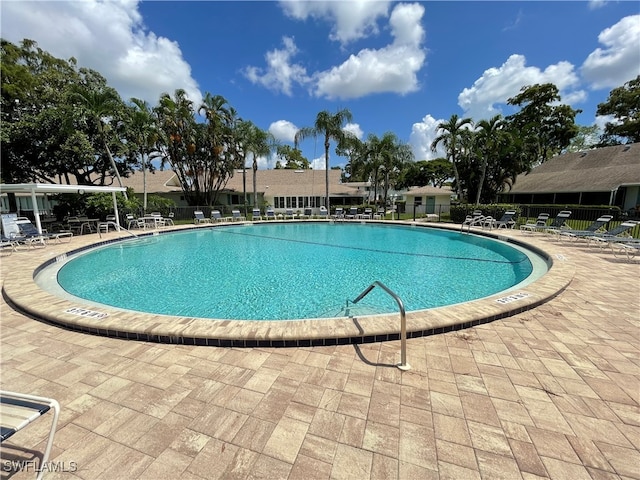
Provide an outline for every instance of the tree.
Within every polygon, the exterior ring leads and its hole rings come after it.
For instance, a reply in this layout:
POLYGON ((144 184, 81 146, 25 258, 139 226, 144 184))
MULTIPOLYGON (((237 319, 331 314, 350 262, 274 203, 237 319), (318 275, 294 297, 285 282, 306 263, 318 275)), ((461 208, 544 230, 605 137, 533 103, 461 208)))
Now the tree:
POLYGON ((254 206, 257 206, 257 180, 258 158, 266 156, 272 151, 273 139, 271 135, 250 122, 249 122, 244 146, 246 153, 250 153, 252 155, 253 185, 253 202, 254 206))
POLYGON ((575 152, 587 150, 594 148, 598 142, 598 135, 599 129, 598 125, 584 126, 579 125, 578 130, 575 137, 572 138, 570 143, 564 152, 575 152))
POLYGON ((309 137, 324 136, 325 164, 325 207, 330 210, 329 173, 329 155, 330 141, 334 140, 340 143, 348 135, 342 130, 346 123, 352 121, 352 113, 347 109, 340 109, 333 115, 327 111, 322 111, 318 113, 313 127, 306 127, 301 129, 296 133, 295 138, 296 145, 302 140, 309 137))
POLYGON ((582 110, 574 110, 570 106, 559 103, 561 99, 558 88, 554 84, 549 83, 522 87, 521 92, 514 97, 508 99, 508 104, 522 107, 520 111, 505 118, 510 123, 509 130, 530 137, 529 145, 534 146, 530 159, 532 164, 541 163, 561 152, 569 145, 572 138, 577 134, 578 128, 575 123, 575 117, 582 110))
POLYGON ((492 160, 497 161, 500 150, 505 141, 506 133, 502 130, 504 126, 504 121, 501 115, 497 115, 488 120, 481 120, 476 125, 477 129, 474 138, 478 147, 476 151, 481 155, 481 170, 476 193, 476 205, 479 205, 483 187, 486 176, 488 163, 492 160))
POLYGON ((284 166, 278 161, 276 168, 292 169, 297 170, 301 169, 303 170, 310 169, 311 165, 308 159, 302 155, 301 151, 288 145, 279 145, 276 150, 276 154, 279 159, 284 162, 284 166))
POLYGON ((431 145, 431 149, 434 153, 437 149, 438 145, 443 144, 447 157, 452 165, 459 199, 463 198, 462 184, 460 182, 460 178, 458 170, 458 162, 463 150, 463 141, 465 136, 470 131, 467 129, 473 125, 471 118, 465 118, 461 119, 454 113, 448 121, 439 123, 437 129, 438 135, 433 141, 431 145))
POLYGON ((147 182, 146 176, 147 170, 151 168, 150 158, 152 153, 156 151, 156 143, 159 137, 151 108, 146 102, 140 99, 132 98, 128 113, 127 125, 128 127, 126 131, 127 139, 127 143, 130 147, 130 151, 135 157, 142 169, 143 175, 143 211, 147 212, 147 182))
MULTIPOLYGON (((112 159, 118 164, 115 171, 105 152, 104 139, 112 152, 125 155, 127 149, 122 141, 122 124, 120 114, 124 106, 121 101, 116 114, 109 122, 109 129, 102 138, 97 123, 89 119, 72 97, 72 92, 80 88, 97 92, 109 89, 105 79, 97 72, 86 68, 78 69, 75 59, 64 60, 56 58, 37 47, 36 41, 24 39, 19 46, 3 40, 1 46, 2 59, 0 63, 2 92, 0 113, 1 117, 0 141, 3 181, 10 183, 40 182, 47 183, 53 182, 104 185, 112 183, 116 170, 125 175, 131 168, 125 157, 112 159)), ((15 200, 9 194, 10 210, 15 211, 16 207, 15 200)))
POLYGON ((207 93, 199 110, 205 113, 206 123, 196 123, 193 103, 187 98, 185 90, 177 89, 172 97, 166 93, 161 95, 159 104, 154 110, 158 118, 160 134, 159 146, 162 154, 162 165, 169 163, 179 180, 189 205, 211 205, 215 203, 218 192, 224 187, 238 165, 238 160, 233 141, 233 122, 231 113, 224 98, 220 96, 213 96, 207 93))
MULTIPOLYGON (((101 88, 95 89, 88 85, 75 85, 68 97, 79 107, 80 114, 86 123, 92 124, 97 128, 98 136, 113 170, 114 174, 117 179, 119 186, 123 187, 122 180, 117 166, 109 146, 108 136, 114 129, 114 125, 117 121, 117 116, 121 111, 123 104, 116 90, 110 87, 104 86, 101 88)), ((128 195, 124 192, 125 200, 128 195)))
POLYGON ((602 146, 620 143, 622 139, 626 139, 626 143, 635 143, 640 142, 640 74, 636 78, 624 84, 624 86, 613 89, 610 93, 607 101, 598 105, 596 114, 600 116, 609 115, 613 117, 613 120, 605 124, 605 129, 600 141, 602 146))
POLYGON ((408 163, 401 172, 398 184, 398 188, 404 188, 426 186, 430 184, 436 187, 441 188, 453 175, 453 169, 451 163, 445 158, 438 158, 433 160, 422 160, 408 163))

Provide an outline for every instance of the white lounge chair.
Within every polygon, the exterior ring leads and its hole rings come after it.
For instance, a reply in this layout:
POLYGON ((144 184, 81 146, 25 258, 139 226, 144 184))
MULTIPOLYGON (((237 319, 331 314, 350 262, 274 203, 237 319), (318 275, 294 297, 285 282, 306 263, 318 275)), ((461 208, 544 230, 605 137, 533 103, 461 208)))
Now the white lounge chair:
POLYGON ((523 232, 528 232, 532 233, 537 232, 544 232, 547 228, 547 222, 550 215, 547 213, 540 213, 537 218, 535 222, 528 222, 525 224, 520 226, 520 230, 523 232))
POLYGON ((260 209, 256 208, 255 207, 252 211, 252 220, 255 221, 262 220, 262 215, 260 209))
POLYGON ((44 415, 44 414, 53 408, 54 415, 52 421, 47 443, 41 460, 39 464, 40 467, 36 478, 40 480, 47 469, 42 467, 47 464, 52 448, 58 419, 60 411, 60 406, 56 400, 49 398, 26 394, 2 390, 0 393, 0 414, 1 432, 0 443, 4 441, 28 425, 44 415))
POLYGON ((493 228, 514 228, 516 223, 515 219, 516 211, 514 210, 507 210, 502 216, 499 220, 494 220, 491 226, 493 228))
POLYGON ((239 209, 233 209, 232 212, 232 218, 231 216, 232 221, 245 221, 246 219, 246 217, 242 215, 239 209))
POLYGON ((613 217, 612 215, 602 215, 583 230, 571 229, 567 229, 561 230, 559 234, 561 239, 567 238, 571 238, 575 240, 584 239, 594 236, 600 233, 605 233, 603 230, 613 217))
POLYGON ((276 219, 275 210, 274 212, 273 208, 268 208, 266 211, 265 215, 265 219, 268 220, 274 220, 276 219))
POLYGON ((559 234, 562 230, 567 228, 567 221, 573 212, 570 211, 560 211, 555 218, 552 223, 552 224, 547 227, 543 232, 550 234, 555 234, 555 235, 559 234))
POLYGON ((205 217, 203 212, 201 211, 194 211, 194 222, 195 224, 206 223, 211 223, 210 219, 205 217))

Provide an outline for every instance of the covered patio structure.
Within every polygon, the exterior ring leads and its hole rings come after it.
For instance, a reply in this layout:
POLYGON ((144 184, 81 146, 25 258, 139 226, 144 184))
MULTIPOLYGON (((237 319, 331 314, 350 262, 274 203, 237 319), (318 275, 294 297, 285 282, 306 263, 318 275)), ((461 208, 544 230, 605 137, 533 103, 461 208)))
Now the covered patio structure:
POLYGON ((30 194, 33 206, 33 211, 38 232, 42 235, 42 228, 37 200, 37 195, 42 194, 53 193, 57 194, 64 193, 75 193, 79 194, 88 193, 102 193, 111 192, 113 201, 113 205, 116 225, 118 231, 120 227, 116 195, 117 192, 126 192, 126 187, 101 186, 87 185, 67 185, 39 183, 32 183, 30 184, 0 184, 0 194, 16 193, 25 194, 30 194))

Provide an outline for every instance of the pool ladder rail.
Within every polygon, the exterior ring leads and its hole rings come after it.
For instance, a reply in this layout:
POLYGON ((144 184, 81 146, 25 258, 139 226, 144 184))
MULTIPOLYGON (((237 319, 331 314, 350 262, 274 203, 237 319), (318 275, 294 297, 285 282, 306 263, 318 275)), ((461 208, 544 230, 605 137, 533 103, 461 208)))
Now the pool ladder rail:
MULTIPOLYGON (((399 296, 380 281, 375 281, 365 289, 356 299, 352 300, 352 303, 356 304, 372 291, 376 287, 380 287, 395 300, 398 305, 400 311, 401 329, 401 362, 395 366, 404 371, 410 370, 411 366, 407 363, 406 354, 406 314, 403 302, 399 296)), ((347 308, 348 304, 349 300, 347 300, 347 308)))
POLYGON ((100 238, 102 238, 102 231, 104 228, 105 234, 107 233, 110 226, 111 226, 117 231, 124 231, 133 237, 138 238, 138 235, 137 235, 121 225, 120 225, 113 221, 109 221, 105 222, 100 222, 97 229, 100 238))

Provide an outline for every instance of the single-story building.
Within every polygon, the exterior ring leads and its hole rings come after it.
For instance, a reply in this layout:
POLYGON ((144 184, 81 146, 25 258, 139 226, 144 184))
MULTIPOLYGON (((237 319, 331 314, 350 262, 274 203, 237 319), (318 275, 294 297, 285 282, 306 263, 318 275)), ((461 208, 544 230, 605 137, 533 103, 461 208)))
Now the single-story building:
POLYGON ((405 203, 405 211, 410 213, 414 211, 416 215, 435 215, 448 214, 450 211, 451 197, 454 192, 448 187, 443 188, 430 186, 424 186, 420 187, 412 187, 402 193, 405 203))
POLYGON ((557 156, 532 169, 531 173, 518 175, 511 191, 501 194, 502 201, 507 203, 534 204, 610 205, 619 207, 624 211, 635 210, 640 203, 640 143, 611 146, 585 151, 568 153, 557 156))
MULTIPOLYGON (((310 207, 317 209, 324 204, 326 181, 325 170, 306 170, 275 169, 271 170, 256 170, 257 207, 263 209, 268 205, 278 211, 288 208, 299 209, 310 207)), ((254 206, 253 169, 246 169, 244 177, 241 169, 238 169, 220 192, 215 206, 227 207, 244 205, 244 196, 246 191, 247 204, 250 208, 254 206)), ((369 195, 368 189, 364 183, 341 183, 341 170, 329 170, 330 205, 353 205, 362 204, 369 195)), ((176 174, 170 170, 146 174, 147 192, 173 200, 178 207, 188 206, 176 174)), ((137 196, 142 196, 144 191, 143 172, 136 172, 122 181, 125 185, 132 188, 137 196)))
MULTIPOLYGON (((287 208, 301 210, 306 207, 314 208, 314 213, 319 212, 319 207, 325 204, 326 179, 324 170, 301 170, 276 169, 272 170, 258 170, 256 178, 257 201, 256 205, 262 210, 269 205, 279 212, 283 212, 287 208)), ((122 177, 124 186, 133 189, 135 195, 142 199, 145 189, 148 195, 156 195, 173 200, 177 207, 184 207, 188 206, 177 176, 171 169, 152 173, 137 171, 128 177, 122 177)), ((244 181, 242 171, 238 169, 219 193, 215 207, 228 209, 234 206, 243 206, 245 191, 249 208, 254 207, 253 182, 253 169, 246 169, 244 181)), ((339 205, 361 205, 367 202, 369 195, 368 184, 362 182, 354 183, 341 183, 341 170, 329 170, 330 201, 332 206, 339 205)), ((33 211, 33 197, 28 193, 17 193, 18 211, 33 211)), ((51 212, 55 202, 47 193, 38 193, 36 200, 40 211, 51 212)), ((8 198, 3 193, 0 197, 0 211, 8 211, 8 198)))

